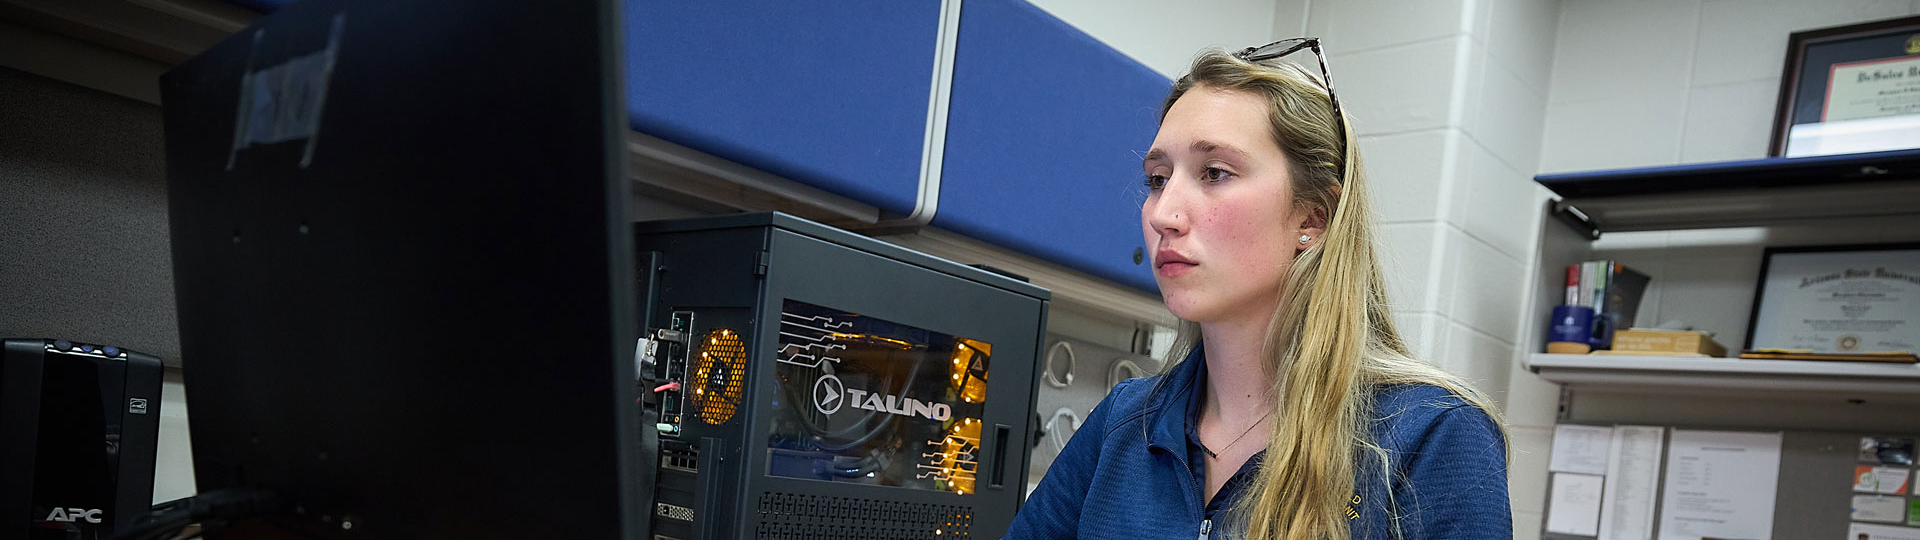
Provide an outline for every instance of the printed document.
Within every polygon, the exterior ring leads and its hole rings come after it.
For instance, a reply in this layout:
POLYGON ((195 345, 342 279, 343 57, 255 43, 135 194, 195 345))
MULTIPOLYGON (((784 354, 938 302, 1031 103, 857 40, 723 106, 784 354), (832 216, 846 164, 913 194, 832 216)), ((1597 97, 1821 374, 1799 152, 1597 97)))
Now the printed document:
POLYGON ((1654 535, 1654 512, 1661 462, 1665 428, 1654 426, 1616 426, 1610 444, 1608 474, 1605 479, 1598 539, 1603 540, 1651 540, 1654 535))
POLYGON ((1592 475, 1604 475, 1608 473, 1607 465, 1614 429, 1609 427, 1562 424, 1555 427, 1549 470, 1555 472, 1565 472, 1592 475))
POLYGON ((1669 444, 1660 520, 1660 540, 1699 540, 1704 537, 1732 539, 1771 540, 1774 506, 1781 453, 1782 433, 1776 432, 1764 433, 1674 430, 1669 444))
POLYGON ((1546 532, 1591 536, 1596 535, 1604 479, 1602 476, 1572 473, 1552 473, 1551 491, 1547 517, 1546 532))

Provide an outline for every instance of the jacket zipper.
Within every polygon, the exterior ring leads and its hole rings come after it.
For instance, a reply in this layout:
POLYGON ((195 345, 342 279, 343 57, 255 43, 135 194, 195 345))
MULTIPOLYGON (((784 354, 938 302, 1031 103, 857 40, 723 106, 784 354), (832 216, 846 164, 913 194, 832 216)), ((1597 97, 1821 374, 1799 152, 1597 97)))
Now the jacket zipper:
MULTIPOLYGON (((1198 539, 1207 540, 1211 529, 1211 519, 1205 512, 1206 501, 1200 501, 1200 507, 1196 513, 1202 517, 1198 539)), ((1184 480, 1189 493, 1194 493, 1196 497, 1200 497, 1198 486, 1190 473, 1181 475, 1184 480)), ((1167 449, 1169 456, 1181 466, 1181 471, 1191 471, 1190 467, 1183 458, 1167 449)))

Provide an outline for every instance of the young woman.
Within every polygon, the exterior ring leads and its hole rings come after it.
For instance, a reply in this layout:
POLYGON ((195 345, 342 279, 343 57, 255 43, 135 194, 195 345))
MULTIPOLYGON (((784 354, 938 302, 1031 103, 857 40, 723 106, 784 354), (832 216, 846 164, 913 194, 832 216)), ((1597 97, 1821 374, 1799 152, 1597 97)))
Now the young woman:
POLYGON ((1394 329, 1376 249, 1366 183, 1321 57, 1320 78, 1278 57, 1303 49, 1319 54, 1319 41, 1304 37, 1229 54, 1216 51, 1201 55, 1164 102, 1160 129, 1142 164, 1148 194, 1141 211, 1143 233, 1164 302, 1184 323, 1175 359, 1184 359, 1156 377, 1129 380, 1115 387, 1071 439, 1017 518, 1009 538, 1248 538, 1260 540, 1511 538, 1505 433, 1492 406, 1460 380, 1412 356, 1394 329))

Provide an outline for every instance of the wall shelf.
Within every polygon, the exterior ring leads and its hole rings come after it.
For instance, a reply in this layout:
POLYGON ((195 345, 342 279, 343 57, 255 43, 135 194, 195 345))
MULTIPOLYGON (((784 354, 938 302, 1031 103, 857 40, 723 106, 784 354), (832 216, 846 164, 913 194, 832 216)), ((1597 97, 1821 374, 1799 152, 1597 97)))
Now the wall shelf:
POLYGON ((1571 387, 1630 392, 1731 392, 1761 397, 1790 393, 1813 394, 1841 394, 1858 397, 1920 399, 1920 364, 1736 359, 1731 358, 1542 354, 1531 354, 1526 359, 1526 367, 1544 379, 1571 387))
MULTIPOLYGON (((1844 156, 1759 160, 1542 175, 1535 180, 1559 195, 1546 203, 1530 280, 1522 350, 1543 351, 1547 341, 1546 314, 1564 299, 1566 266, 1588 260, 1615 260, 1649 273, 1654 280, 1640 309, 1652 315, 1636 325, 1677 319, 1722 336, 1744 336, 1763 251, 1768 246, 1920 242, 1920 149, 1844 156), (1676 234, 1631 234, 1599 242, 1601 232, 1672 231, 1676 234), (1735 235, 1714 230, 1733 227, 1753 227, 1735 235)), ((1920 402, 1920 365, 1677 357, 1598 356, 1521 353, 1529 384, 1550 383, 1562 395, 1555 423, 1620 423, 1751 429, 1851 429, 1874 431, 1917 426, 1910 413, 1920 402)))
POLYGON ((1539 175, 1534 180, 1562 197, 1550 203, 1552 215, 1591 239, 1605 232, 1692 229, 1769 225, 1798 220, 1827 220, 1836 218, 1920 215, 1920 149, 1860 154, 1798 158, 1777 158, 1672 166, 1539 175))

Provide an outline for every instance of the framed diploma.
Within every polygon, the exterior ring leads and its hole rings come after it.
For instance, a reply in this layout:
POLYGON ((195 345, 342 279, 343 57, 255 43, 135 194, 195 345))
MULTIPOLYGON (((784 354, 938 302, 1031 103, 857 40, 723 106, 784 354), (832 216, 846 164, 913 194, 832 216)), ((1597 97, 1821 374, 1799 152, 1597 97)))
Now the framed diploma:
POLYGON ((1805 349, 1817 353, 1862 353, 1896 351, 1920 351, 1920 243, 1824 247, 1768 248, 1764 255, 1753 313, 1746 341, 1746 349, 1805 349))
POLYGON ((1768 156, 1798 157, 1873 152, 1920 148, 1920 16, 1791 33, 1768 156))

